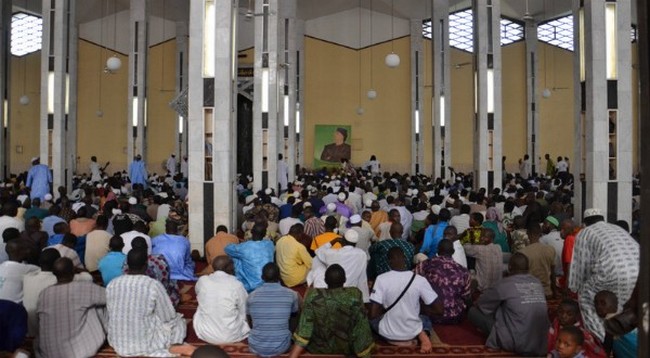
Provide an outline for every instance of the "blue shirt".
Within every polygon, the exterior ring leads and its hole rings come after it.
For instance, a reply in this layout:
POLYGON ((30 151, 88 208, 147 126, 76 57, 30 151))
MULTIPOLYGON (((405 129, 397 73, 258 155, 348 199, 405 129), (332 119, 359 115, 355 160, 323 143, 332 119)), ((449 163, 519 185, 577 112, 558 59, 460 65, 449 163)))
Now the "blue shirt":
POLYGON ((51 215, 46 217, 43 220, 42 227, 43 225, 43 231, 47 232, 48 236, 52 236, 55 235, 54 230, 54 226, 58 223, 63 222, 67 222, 62 218, 58 216, 51 215))
POLYGON ((123 274, 122 267, 126 259, 126 255, 121 252, 117 252, 111 251, 102 258, 98 263, 98 270, 100 271, 104 285, 104 287, 108 286, 109 282, 115 278, 123 274))
POLYGON ((46 194, 50 192, 50 183, 52 183, 52 175, 49 168, 43 164, 35 165, 29 170, 26 182, 26 186, 30 188, 30 199, 38 198, 43 201, 46 194))
POLYGON ((263 266, 270 262, 273 262, 274 256, 274 246, 272 242, 268 240, 252 241, 253 240, 238 244, 230 244, 225 247, 225 253, 233 259, 234 263, 236 277, 243 284, 245 288, 249 293, 264 283, 261 277, 263 266))
POLYGON ((286 352, 291 346, 291 333, 288 322, 291 314, 298 311, 299 307, 299 303, 297 293, 276 283, 265 283, 250 294, 247 300, 247 311, 253 320, 253 325, 248 337, 249 350, 254 353, 261 356, 275 356, 286 352))
POLYGON ((64 234, 53 234, 55 235, 51 235, 48 239, 46 247, 52 246, 61 243, 64 236, 64 234))
POLYGON ((194 273, 195 269, 195 265, 191 257, 191 247, 189 241, 184 237, 179 235, 163 234, 152 238, 152 254, 157 255, 163 255, 168 263, 170 272, 170 278, 174 280, 197 281, 194 273))
POLYGON ((134 160, 129 166, 129 176, 132 184, 141 184, 146 186, 147 173, 144 162, 141 160, 134 160))
POLYGON ((423 243, 420 252, 426 254, 430 258, 436 256, 439 243, 444 237, 444 231, 448 225, 448 222, 441 221, 436 225, 430 225, 425 231, 423 243))

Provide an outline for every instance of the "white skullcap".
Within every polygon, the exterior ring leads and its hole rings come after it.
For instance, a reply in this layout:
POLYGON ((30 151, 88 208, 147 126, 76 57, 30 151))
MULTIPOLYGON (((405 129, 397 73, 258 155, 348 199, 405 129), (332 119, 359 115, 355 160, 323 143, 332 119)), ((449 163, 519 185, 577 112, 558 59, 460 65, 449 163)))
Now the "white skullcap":
POLYGON ((418 264, 427 260, 428 260, 428 256, 422 253, 419 253, 415 255, 413 259, 414 264, 418 264))
POLYGON ((267 195, 271 195, 272 193, 272 189, 270 188, 266 188, 265 190, 265 194, 267 195))
POLYGON ((343 201, 347 198, 346 197, 345 193, 341 192, 342 193, 339 193, 337 197, 339 201, 343 201))
POLYGON ((359 237, 358 233, 354 230, 347 230, 344 235, 346 241, 350 242, 351 243, 355 243, 355 244, 359 241, 359 237))
POLYGON ((436 204, 431 207, 431 210, 433 214, 438 215, 441 209, 441 206, 436 204))
POLYGON ((585 219, 590 217, 597 216, 604 216, 602 211, 600 209, 596 208, 589 208, 584 211, 584 215, 583 215, 585 219))
POLYGON ((130 205, 134 205, 137 204, 137 199, 134 197, 130 197, 128 200, 128 202, 130 205))
POLYGON ((350 217, 349 222, 352 224, 356 224, 360 223, 362 219, 360 215, 356 214, 350 217))
POLYGON ((53 199, 53 198, 52 194, 48 193, 46 195, 45 193, 44 199, 45 201, 49 201, 53 199))
POLYGON ((364 203, 366 207, 371 207, 373 200, 369 198, 367 199, 366 199, 365 203, 364 203))
POLYGON ((337 208, 335 203, 329 203, 328 205, 327 203, 327 208, 328 212, 334 212, 336 209, 337 208))

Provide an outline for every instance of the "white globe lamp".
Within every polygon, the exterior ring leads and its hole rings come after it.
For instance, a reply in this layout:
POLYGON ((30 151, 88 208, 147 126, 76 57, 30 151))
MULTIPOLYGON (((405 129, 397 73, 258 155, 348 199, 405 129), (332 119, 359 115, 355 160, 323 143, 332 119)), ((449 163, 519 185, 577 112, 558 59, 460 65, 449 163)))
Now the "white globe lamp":
POLYGON ((30 102, 30 100, 28 96, 26 95, 24 95, 20 97, 19 102, 22 105, 28 105, 30 102))
POLYGON ((107 59, 106 64, 106 68, 110 71, 116 71, 120 69, 122 64, 121 60, 115 55, 114 55, 107 59))
POLYGON ((388 67, 393 68, 397 67, 400 63, 400 59, 399 55, 396 54, 392 52, 386 56, 385 59, 385 63, 388 67))
POLYGON ((369 89, 367 93, 367 98, 373 100, 377 97, 377 92, 373 89, 369 89))
POLYGON ((542 94, 543 98, 549 98, 551 95, 552 94, 550 89, 546 88, 542 91, 542 94))
POLYGON ((356 113, 359 115, 363 115, 365 111, 363 107, 359 106, 358 108, 357 106, 356 113))

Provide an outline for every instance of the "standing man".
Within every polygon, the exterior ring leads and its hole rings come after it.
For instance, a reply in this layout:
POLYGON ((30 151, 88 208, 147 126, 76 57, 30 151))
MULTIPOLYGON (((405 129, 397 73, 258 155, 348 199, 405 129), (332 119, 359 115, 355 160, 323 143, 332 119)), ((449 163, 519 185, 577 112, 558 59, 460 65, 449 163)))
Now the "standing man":
POLYGON ((172 177, 176 174, 177 170, 177 163, 176 158, 174 153, 172 153, 166 162, 166 169, 168 172, 172 177))
POLYGON ((279 190, 278 194, 281 194, 287 191, 288 187, 288 166, 284 160, 282 154, 278 154, 277 171, 277 181, 279 186, 279 190))
POLYGON ((594 304, 595 295, 600 291, 607 290, 615 293, 619 303, 617 311, 621 311, 623 303, 629 300, 635 287, 639 272, 639 244, 622 228, 605 222, 603 214, 599 209, 592 208, 584 211, 584 222, 586 227, 579 232, 576 237, 572 261, 570 266, 568 287, 572 291, 578 293, 580 307, 586 328, 594 334, 601 342, 606 335, 603 322, 598 316, 594 304))
POLYGON ((189 174, 188 167, 188 159, 187 155, 184 155, 181 162, 180 167, 181 173, 183 176, 183 178, 188 178, 188 172, 189 174))
POLYGON ((144 163, 140 154, 137 154, 134 159, 134 161, 130 164, 129 169, 129 176, 131 180, 131 185, 139 184, 146 187, 147 172, 146 167, 144 163))
POLYGON ((43 200, 46 194, 50 193, 50 186, 52 183, 52 175, 48 166, 44 164, 40 164, 40 157, 34 157, 31 162, 33 167, 29 170, 26 182, 26 186, 30 188, 30 199, 38 198, 43 200))

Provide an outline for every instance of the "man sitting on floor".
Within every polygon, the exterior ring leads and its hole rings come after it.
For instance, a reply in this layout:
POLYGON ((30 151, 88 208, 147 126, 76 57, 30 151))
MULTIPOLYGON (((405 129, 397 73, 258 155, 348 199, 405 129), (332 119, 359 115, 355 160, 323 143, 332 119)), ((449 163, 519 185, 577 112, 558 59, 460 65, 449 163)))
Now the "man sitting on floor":
POLYGON ((371 267, 369 277, 373 278, 391 270, 391 269, 388 257, 388 253, 392 248, 396 247, 400 248, 405 256, 405 269, 410 270, 414 255, 415 255, 415 247, 409 242, 401 239, 402 234, 404 229, 401 223, 397 220, 391 224, 390 231, 391 238, 389 239, 382 240, 372 245, 369 250, 370 256, 371 257, 369 265, 371 267))
POLYGON ((24 276, 30 273, 35 273, 41 270, 39 267, 32 265, 23 263, 26 255, 26 250, 19 239, 15 239, 7 242, 5 249, 8 256, 8 260, 4 262, 0 263, 0 282, 3 282, 0 286, 0 299, 7 300, 17 303, 22 303, 23 297, 23 280, 24 276))
POLYGON ((420 318, 420 300, 425 305, 424 309, 433 314, 441 314, 443 309, 442 302, 435 300, 439 297, 425 278, 409 270, 405 255, 399 247, 392 247, 388 253, 388 260, 391 270, 377 277, 370 297, 371 305, 369 317, 376 333, 395 344, 410 344, 417 338, 421 343, 420 353, 429 353, 433 347, 426 331, 431 331, 431 321, 425 317, 420 318), (381 311, 385 312, 382 317, 381 311))
POLYGON ((39 333, 36 346, 36 352, 38 357, 87 357, 95 355, 104 343, 106 337, 105 333, 106 325, 106 293, 104 288, 89 281, 75 281, 74 267, 72 262, 69 258, 63 257, 55 260, 52 271, 57 280, 57 284, 44 289, 41 293, 38 302, 37 311, 39 323, 39 333))
POLYGON ((463 247, 467 256, 475 258, 476 278, 477 287, 480 292, 494 286, 502 277, 503 273, 503 255, 501 247, 493 242, 495 235, 494 230, 487 228, 481 229, 480 242, 477 244, 464 244, 463 247))
POLYGON ((312 258, 307 251, 306 247, 296 240, 303 234, 303 224, 296 224, 291 227, 288 235, 284 236, 277 241, 276 246, 276 262, 279 266, 283 283, 288 287, 293 287, 305 282, 307 274, 312 265, 312 258))
POLYGON ((470 275, 468 270, 453 260, 452 256, 454 253, 453 243, 447 239, 442 239, 436 250, 438 256, 432 258, 423 262, 416 268, 416 272, 426 278, 433 290, 441 296, 444 307, 444 312, 442 316, 433 318, 433 323, 443 323, 452 324, 459 323, 466 309, 466 303, 470 296, 470 275))
POLYGON ((191 257, 191 247, 188 239, 178 234, 178 224, 168 219, 165 224, 165 229, 166 233, 152 238, 152 254, 164 256, 169 266, 170 276, 171 280, 177 280, 196 281, 194 273, 195 269, 195 264, 191 257))
POLYGON ((231 258, 225 255, 216 257, 212 264, 215 273, 203 276, 198 280, 195 288, 197 296, 198 307, 193 319, 193 326, 199 338, 209 343, 216 344, 239 342, 246 338, 250 329, 246 320, 246 307, 247 293, 242 284, 234 275, 234 264, 231 258))
POLYGON ((225 255, 225 247, 231 244, 238 244, 240 239, 236 236, 228 233, 228 228, 224 225, 217 226, 215 235, 206 242, 205 247, 205 257, 208 264, 201 274, 209 274, 213 272, 213 269, 211 264, 217 256, 225 255))
POLYGON ((369 357, 374 346, 371 330, 365 315, 361 293, 356 287, 343 288, 346 278, 344 269, 339 264, 332 264, 325 273, 325 279, 328 289, 310 289, 305 297, 298 327, 293 336, 295 344, 290 354, 290 358, 298 358, 305 349, 313 354, 335 354, 354 355, 358 357, 369 357))
POLYGON ((225 247, 225 253, 233 259, 236 278, 243 284, 247 292, 251 292, 263 284, 262 277, 262 268, 268 263, 273 261, 275 248, 273 244, 270 240, 263 240, 267 230, 263 225, 255 224, 251 231, 252 235, 251 239, 245 242, 238 244, 231 244, 225 247))
POLYGON ((468 320, 487 336, 486 347, 501 349, 523 355, 544 356, 547 352, 547 333, 549 326, 548 310, 543 287, 539 280, 528 273, 529 268, 528 259, 524 254, 516 253, 511 256, 508 267, 509 276, 502 279, 493 286, 482 293, 475 305, 468 312, 468 320))
POLYGON ((258 355, 266 357, 281 355, 291 347, 291 332, 289 324, 289 319, 291 315, 299 311, 299 300, 296 292, 281 285, 279 268, 274 262, 269 262, 263 267, 262 274, 263 284, 248 296, 246 310, 252 321, 252 327, 248 339, 249 350, 258 355))
POLYGON ((109 321, 108 328, 108 342, 119 356, 168 356, 176 354, 191 355, 195 348, 189 345, 182 345, 186 332, 186 323, 181 314, 176 312, 162 284, 146 275, 148 254, 145 249, 132 248, 127 256, 128 273, 113 280, 106 290, 106 297, 109 321))
POLYGON ((126 256, 122 251, 124 245, 122 237, 118 235, 116 235, 110 238, 109 245, 110 251, 104 257, 99 260, 98 269, 100 272, 104 286, 107 286, 115 278, 123 274, 123 267, 126 260, 126 256))

